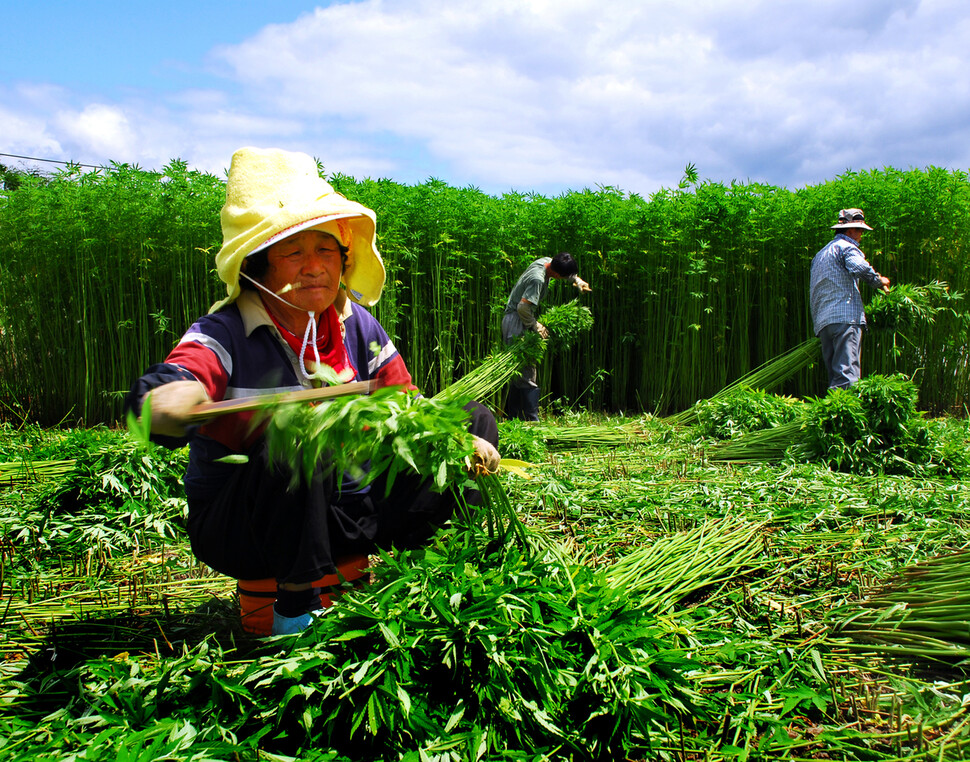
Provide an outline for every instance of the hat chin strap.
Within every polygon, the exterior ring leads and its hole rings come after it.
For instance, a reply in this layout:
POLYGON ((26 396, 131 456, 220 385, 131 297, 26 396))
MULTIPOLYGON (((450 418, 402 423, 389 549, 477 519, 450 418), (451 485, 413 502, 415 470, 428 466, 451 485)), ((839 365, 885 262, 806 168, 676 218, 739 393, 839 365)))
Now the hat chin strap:
POLYGON ((307 312, 309 317, 305 331, 298 359, 301 372, 306 379, 313 380, 318 375, 309 373, 305 366, 304 356, 308 345, 312 347, 316 364, 318 368, 322 365, 317 346, 317 322, 315 318, 315 311, 300 308, 283 298, 243 272, 239 272, 240 277, 245 278, 259 289, 295 310, 307 312))

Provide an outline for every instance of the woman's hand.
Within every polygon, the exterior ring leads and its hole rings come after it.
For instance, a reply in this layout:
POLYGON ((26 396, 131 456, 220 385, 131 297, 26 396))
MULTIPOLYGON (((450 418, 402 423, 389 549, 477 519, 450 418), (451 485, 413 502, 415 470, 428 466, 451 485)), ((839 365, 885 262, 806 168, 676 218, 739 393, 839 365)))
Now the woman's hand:
POLYGON ((167 383, 154 389, 145 396, 150 400, 151 416, 151 431, 156 434, 178 437, 184 436, 189 414, 196 405, 210 401, 204 387, 199 381, 185 380, 167 383))
POLYGON ((484 473, 489 474, 493 474, 497 472, 501 458, 496 448, 489 441, 475 435, 474 440, 475 451, 471 470, 472 476, 477 476, 484 473))

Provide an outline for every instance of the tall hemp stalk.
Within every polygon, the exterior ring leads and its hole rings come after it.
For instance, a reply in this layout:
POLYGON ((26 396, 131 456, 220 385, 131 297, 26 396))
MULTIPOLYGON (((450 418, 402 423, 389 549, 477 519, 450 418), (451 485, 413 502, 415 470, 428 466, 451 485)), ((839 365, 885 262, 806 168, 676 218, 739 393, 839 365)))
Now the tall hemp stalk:
MULTIPOLYGON (((876 229, 863 239, 863 249, 876 268, 897 284, 945 280, 955 294, 968 291, 966 244, 970 236, 970 185, 966 173, 933 168, 853 172, 796 191, 759 184, 703 182, 690 172, 679 186, 644 198, 609 187, 568 192, 553 198, 527 193, 492 197, 472 188, 457 189, 433 179, 415 186, 334 176, 335 187, 377 211, 378 239, 389 274, 384 299, 373 309, 397 343, 422 390, 434 395, 498 348, 501 309, 515 280, 533 258, 572 251, 593 291, 582 298, 598 320, 587 342, 543 367, 543 387, 549 396, 596 409, 668 415, 683 410, 812 337, 808 305, 808 272, 812 255, 832 237, 831 222, 839 207, 862 206, 876 229)), ((5 405, 38 420, 111 421, 121 412, 117 394, 148 364, 163 359, 177 336, 223 292, 212 271, 212 254, 219 244, 218 211, 224 199, 223 181, 174 162, 159 174, 120 165, 84 175, 75 169, 7 191, 0 209, 0 391, 5 405), (49 263, 57 261, 72 278, 56 276, 49 263)), ((910 343, 893 347, 872 334, 864 344, 863 368, 872 373, 921 374, 921 405, 933 413, 962 410, 970 377, 963 347, 969 330, 963 312, 956 308, 914 333, 910 343)), ((824 372, 818 363, 799 369, 778 392, 812 397, 825 389, 824 372)), ((559 283, 550 289, 549 306, 573 296, 559 283)))

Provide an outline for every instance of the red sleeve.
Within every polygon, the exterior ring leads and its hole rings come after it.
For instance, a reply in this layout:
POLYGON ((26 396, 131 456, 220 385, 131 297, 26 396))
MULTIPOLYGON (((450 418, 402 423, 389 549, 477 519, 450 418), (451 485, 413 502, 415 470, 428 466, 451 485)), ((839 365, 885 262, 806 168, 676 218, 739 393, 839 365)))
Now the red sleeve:
POLYGON ((414 383, 401 355, 397 354, 376 372, 375 378, 379 388, 387 386, 403 386, 410 390, 418 390, 414 383))
POLYGON ((165 360, 166 363, 176 365, 189 371, 198 380, 202 383, 211 400, 218 401, 224 398, 228 382, 229 376, 226 370, 220 362, 215 352, 199 343, 194 341, 184 341, 176 346, 165 360))

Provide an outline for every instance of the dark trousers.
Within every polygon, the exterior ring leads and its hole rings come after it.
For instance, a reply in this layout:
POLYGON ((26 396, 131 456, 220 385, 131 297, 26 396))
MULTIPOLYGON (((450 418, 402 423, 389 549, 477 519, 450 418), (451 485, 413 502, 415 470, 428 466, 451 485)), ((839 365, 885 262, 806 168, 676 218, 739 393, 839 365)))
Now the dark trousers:
POLYGON ((509 388, 506 405, 506 415, 510 418, 517 418, 524 421, 539 421, 539 405, 540 389, 535 386, 519 386, 513 382, 509 388))
MULTIPOLYGON (((335 474, 322 463, 308 484, 303 480, 292 486, 290 468, 270 462, 265 441, 259 441, 249 453, 249 462, 239 467, 217 498, 211 501, 189 501, 188 529, 193 551, 197 558, 217 571, 238 579, 276 578, 279 582, 306 583, 336 572, 336 560, 347 555, 372 553, 377 548, 412 548, 421 546, 453 513, 459 502, 453 491, 435 492, 431 481, 406 470, 399 472, 388 495, 386 475, 378 476, 366 494, 338 494, 335 474)), ((474 402, 465 408, 471 412, 470 432, 498 446, 498 431, 494 416, 486 407, 474 402)))
POLYGON ((828 388, 846 388, 861 380, 861 348, 863 327, 855 324, 830 324, 821 329, 817 336, 820 340, 823 359, 829 378, 828 388))

